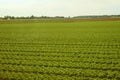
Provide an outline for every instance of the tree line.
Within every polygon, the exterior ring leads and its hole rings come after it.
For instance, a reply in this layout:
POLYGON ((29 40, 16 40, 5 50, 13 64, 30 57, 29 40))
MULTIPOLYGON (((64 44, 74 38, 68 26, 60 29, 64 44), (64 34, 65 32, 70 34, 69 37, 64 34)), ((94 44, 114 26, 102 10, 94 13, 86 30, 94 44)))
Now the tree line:
POLYGON ((14 16, 8 16, 0 17, 0 19, 42 19, 55 18, 66 18, 63 16, 54 16, 56 17, 43 16, 37 17, 39 16, 30 15, 32 16, 22 16, 18 17, 14 16))
POLYGON ((32 16, 23 16, 19 17, 13 16, 8 16, 0 17, 0 19, 49 19, 50 17, 50 19, 54 18, 52 19, 57 18, 120 18, 120 15, 100 15, 94 16, 96 15, 88 16, 76 16, 72 17, 68 16, 69 17, 59 16, 52 17, 48 16, 43 16, 37 17, 39 16, 30 15, 32 16))
POLYGON ((95 16, 97 15, 94 15, 90 16, 76 16, 73 18, 120 18, 120 15, 99 15, 95 16))

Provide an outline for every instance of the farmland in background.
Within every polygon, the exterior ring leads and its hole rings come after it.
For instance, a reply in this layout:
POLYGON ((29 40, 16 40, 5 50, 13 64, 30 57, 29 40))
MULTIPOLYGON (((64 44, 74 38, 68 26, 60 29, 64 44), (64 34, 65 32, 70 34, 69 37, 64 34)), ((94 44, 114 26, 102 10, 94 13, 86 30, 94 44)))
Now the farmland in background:
POLYGON ((1 20, 0 23, 0 80, 18 80, 16 79, 23 80, 57 80, 84 80, 82 79, 91 80, 120 80, 120 20, 109 19, 101 20, 96 19, 92 20, 86 20, 72 19, 64 20, 66 19, 57 20, 53 19, 55 20, 47 20, 49 21, 44 20, 40 21, 36 20, 32 21, 25 20, 9 20, 11 21, 1 20))

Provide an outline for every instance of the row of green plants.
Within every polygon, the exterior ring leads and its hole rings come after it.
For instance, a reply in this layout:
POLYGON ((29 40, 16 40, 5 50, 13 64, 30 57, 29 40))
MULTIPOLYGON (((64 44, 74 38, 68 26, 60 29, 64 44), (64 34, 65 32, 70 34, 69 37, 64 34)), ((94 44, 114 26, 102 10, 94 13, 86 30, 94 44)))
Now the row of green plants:
MULTIPOLYGON (((49 74, 43 74, 35 73, 37 74, 33 73, 25 73, 17 72, 13 72, 5 71, 7 72, 1 71, 0 73, 0 77, 1 79, 12 80, 41 80, 39 79, 44 80, 85 80, 85 79, 89 80, 93 80, 98 79, 96 80, 101 80, 101 78, 94 78, 81 76, 74 77, 74 76, 61 75, 49 74)), ((102 78, 104 80, 110 80, 107 78, 102 78)), ((113 79, 115 80, 115 78, 113 79)))
POLYGON ((120 64, 119 63, 115 64, 111 63, 107 64, 96 63, 92 63, 86 62, 87 63, 81 62, 73 62, 75 63, 71 62, 66 62, 62 61, 64 62, 61 62, 57 61, 59 62, 55 61, 42 61, 28 60, 9 60, 9 62, 6 60, 0 62, 2 63, 0 64, 5 65, 21 65, 25 66, 23 65, 28 66, 38 66, 53 67, 57 67, 70 68, 81 69, 85 69, 100 70, 104 70, 102 71, 106 70, 104 71, 108 70, 115 71, 120 71, 120 66, 119 68, 120 64))
POLYGON ((85 61, 89 60, 94 61, 104 61, 105 59, 106 62, 110 61, 114 61, 112 62, 117 61, 120 59, 119 57, 115 57, 118 55, 116 55, 112 57, 107 57, 101 56, 103 57, 99 57, 95 56, 97 57, 91 56, 87 55, 89 56, 80 56, 70 57, 64 56, 66 57, 58 56, 31 56, 27 55, 29 56, 19 55, 1 55, 1 58, 4 59, 14 59, 21 60, 19 59, 24 60, 58 60, 71 61, 85 61))
POLYGON ((64 75, 77 77, 78 76, 88 77, 95 78, 106 78, 110 79, 114 78, 116 79, 120 78, 120 73, 119 71, 115 71, 107 70, 108 71, 98 70, 84 69, 77 69, 71 68, 73 69, 69 68, 65 68, 59 67, 60 68, 56 67, 51 67, 37 66, 27 66, 23 65, 25 66, 19 65, 20 66, 16 65, 2 65, 2 68, 1 66, 0 71, 7 72, 16 72, 27 73, 31 73, 38 74, 36 73, 43 74, 50 74, 59 75, 63 76, 61 75, 65 76, 64 75))
POLYGON ((65 58, 63 57, 68 58, 72 58, 70 57, 75 58, 91 58, 104 59, 120 59, 120 56, 118 55, 113 54, 115 55, 110 55, 96 54, 98 55, 92 54, 88 54, 90 55, 75 53, 77 54, 70 54, 72 53, 68 54, 61 54, 53 53, 55 54, 49 53, 23 53, 25 54, 21 53, 1 53, 0 55, 4 57, 8 57, 6 56, 11 57, 18 57, 18 56, 23 58, 27 56, 28 57, 37 57, 35 58, 42 57, 60 57, 65 58))

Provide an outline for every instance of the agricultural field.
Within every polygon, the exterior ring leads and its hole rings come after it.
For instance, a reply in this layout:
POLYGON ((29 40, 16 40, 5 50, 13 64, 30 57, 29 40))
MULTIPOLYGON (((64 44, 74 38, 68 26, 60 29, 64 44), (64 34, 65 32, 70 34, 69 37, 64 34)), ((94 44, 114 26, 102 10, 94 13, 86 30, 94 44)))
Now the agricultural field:
POLYGON ((0 80, 120 80, 120 20, 99 20, 93 21, 87 20, 82 21, 77 20, 75 21, 65 21, 40 22, 32 21, 28 22, 16 21, 0 21, 0 80))

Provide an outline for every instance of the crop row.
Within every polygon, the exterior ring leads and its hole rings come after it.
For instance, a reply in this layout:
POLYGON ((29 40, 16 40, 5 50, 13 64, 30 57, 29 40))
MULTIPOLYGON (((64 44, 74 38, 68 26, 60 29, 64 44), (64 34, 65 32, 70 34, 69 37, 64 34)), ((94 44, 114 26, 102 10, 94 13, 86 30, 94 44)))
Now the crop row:
POLYGON ((114 55, 115 56, 111 55, 113 56, 109 55, 110 56, 106 55, 98 55, 100 54, 96 55, 78 55, 80 54, 76 55, 68 55, 67 53, 67 55, 53 54, 52 55, 48 53, 42 54, 28 54, 30 53, 26 54, 14 54, 8 53, 10 54, 1 54, 3 55, 0 54, 2 57, 12 57, 10 58, 15 57, 15 58, 18 57, 22 57, 23 58, 27 56, 28 57, 37 57, 35 58, 42 57, 56 57, 61 58, 59 57, 65 58, 63 57, 67 58, 71 58, 72 56, 73 60, 75 58, 83 58, 81 59, 85 58, 89 58, 93 59, 91 58, 102 59, 120 59, 120 56, 114 55))
POLYGON ((2 46, 4 45, 0 46, 1 49, 6 49, 7 47, 8 50, 12 49, 16 49, 20 50, 21 48, 23 50, 28 49, 26 50, 32 49, 36 50, 39 49, 44 50, 42 49, 52 50, 50 49, 55 50, 86 50, 84 49, 91 50, 99 50, 97 51, 102 50, 111 50, 109 49, 113 50, 117 50, 118 51, 120 47, 116 47, 108 46, 107 47, 103 46, 98 47, 94 46, 88 46, 90 45, 86 46, 79 46, 75 47, 71 45, 69 46, 23 46, 25 45, 21 46, 17 45, 12 46, 11 44, 10 46, 6 45, 2 46), (27 47, 27 48, 26 49, 26 47, 27 47))
POLYGON ((66 57, 58 56, 48 56, 50 55, 46 56, 48 55, 44 56, 45 55, 41 56, 40 55, 36 56, 31 56, 27 55, 29 56, 19 55, 1 55, 1 58, 5 58, 18 59, 39 59, 37 60, 44 59, 51 59, 51 57, 54 61, 55 59, 62 60, 71 60, 78 61, 86 59, 92 59, 90 60, 98 59, 109 60, 113 61, 111 60, 119 60, 120 58, 119 57, 115 57, 118 55, 115 56, 113 57, 109 56, 111 57, 105 57, 107 56, 103 57, 105 56, 100 57, 102 56, 97 57, 93 56, 78 56, 72 57, 68 57, 64 56, 66 57))
POLYGON ((85 62, 92 63, 90 62, 99 63, 97 62, 103 63, 107 63, 108 64, 113 63, 114 64, 119 63, 119 59, 101 59, 91 58, 93 59, 89 58, 74 58, 70 57, 72 58, 62 57, 36 57, 38 58, 34 57, 26 57, 28 56, 20 57, 18 56, 14 57, 10 56, 12 57, 6 56, 0 58, 4 60, 6 59, 11 60, 29 60, 42 61, 50 61, 63 62, 61 61, 66 62, 85 62))
POLYGON ((84 49, 80 50, 72 51, 74 50, 66 50, 68 49, 62 50, 56 50, 52 49, 54 50, 50 50, 42 49, 44 50, 40 49, 35 50, 33 49, 28 49, 30 50, 24 49, 18 49, 20 48, 16 49, 11 48, 13 49, 6 49, 2 48, 1 50, 0 48, 0 54, 2 52, 6 53, 4 52, 12 52, 12 53, 14 52, 19 53, 17 52, 21 53, 22 52, 29 53, 27 52, 32 53, 61 53, 66 54, 64 53, 72 54, 70 53, 75 54, 79 54, 77 53, 82 54, 98 54, 96 55, 100 54, 107 55, 105 54, 110 55, 114 55, 112 54, 116 55, 119 55, 120 53, 120 51, 118 50, 92 50, 92 49, 87 51, 87 50, 84 49))
POLYGON ((5 59, 5 58, 1 60, 5 60, 0 62, 2 63, 9 64, 11 64, 18 63, 19 65, 22 61, 24 64, 24 60, 26 62, 27 60, 27 62, 31 61, 36 62, 45 62, 46 63, 47 62, 52 63, 50 62, 55 63, 62 63, 60 62, 69 63, 70 62, 80 64, 78 63, 85 64, 83 63, 87 64, 86 63, 92 64, 91 63, 95 65, 96 63, 96 65, 99 64, 100 65, 101 64, 106 65, 110 65, 111 64, 117 66, 118 65, 119 67, 119 62, 115 60, 116 61, 95 61, 97 60, 93 61, 88 60, 84 61, 75 61, 61 60, 49 60, 45 59, 41 60, 29 59, 13 59, 7 58, 5 59), (8 61, 9 61, 9 62, 8 63, 8 61), (13 62, 14 61, 16 62, 13 62))
POLYGON ((104 54, 100 53, 96 54, 92 53, 90 55, 89 51, 87 55, 87 53, 77 52, 60 52, 62 53, 58 52, 60 53, 52 51, 48 51, 34 52, 28 52, 30 51, 26 52, 17 52, 13 51, 15 52, 11 52, 5 51, 7 52, 4 51, 2 52, 0 52, 1 57, 3 55, 7 55, 5 56, 10 55, 24 56, 54 56, 58 57, 56 56, 61 57, 81 57, 79 56, 84 57, 88 57, 86 56, 95 57, 99 57, 97 58, 101 57, 105 57, 109 58, 107 57, 119 58, 120 57, 119 53, 113 54, 115 53, 111 54, 104 54))
POLYGON ((29 73, 33 73, 37 74, 35 73, 44 74, 50 74, 63 75, 72 76, 76 76, 77 77, 78 76, 91 77, 106 78, 110 79, 113 78, 120 78, 120 72, 116 71, 108 71, 110 70, 106 71, 97 70, 83 69, 76 69, 66 68, 58 67, 60 68, 56 67, 46 67, 42 66, 44 67, 40 66, 42 67, 36 66, 27 66, 23 65, 25 66, 19 65, 20 66, 16 65, 2 65, 1 69, 0 70, 1 71, 7 72, 5 71, 12 72, 16 72, 29 73))
POLYGON ((55 59, 57 60, 53 59, 55 60, 50 59, 46 60, 48 59, 43 59, 39 60, 35 59, 17 59, 13 58, 15 59, 9 58, 0 58, 3 60, 0 62, 4 62, 4 61, 8 63, 12 61, 14 60, 15 61, 20 61, 18 62, 27 61, 31 60, 36 62, 37 61, 41 61, 54 62, 66 62, 79 63, 79 62, 84 63, 88 63, 92 64, 90 63, 101 64, 119 64, 119 61, 117 60, 109 60, 95 59, 93 60, 89 59, 77 61, 79 60, 76 61, 74 60, 59 60, 55 59), (8 61, 9 59, 9 62, 8 61))
MULTIPOLYGON (((102 80, 100 79, 102 78, 95 78, 97 77, 93 78, 91 77, 77 76, 78 77, 65 75, 51 74, 47 74, 33 73, 29 73, 15 72, 1 71, 0 74, 0 79, 3 80, 40 80, 38 79, 45 80, 95 80, 93 79, 102 80)), ((103 78, 101 79, 107 80, 108 80, 110 79, 104 78, 103 78)))
POLYGON ((5 42, 1 43, 0 44, 1 45, 27 45, 25 46, 30 45, 31 45, 35 46, 33 45, 37 46, 41 45, 39 46, 43 45, 46 46, 44 45, 49 46, 55 46, 53 45, 57 46, 61 45, 62 46, 71 46, 69 45, 76 46, 85 46, 83 45, 90 46, 120 46, 120 44, 116 43, 118 44, 114 43, 109 43, 111 44, 106 43, 108 44, 104 43, 99 43, 91 42, 91 43, 87 41, 88 42, 82 41, 83 42, 79 41, 79 43, 53 43, 55 44, 51 43, 47 43, 49 44, 38 42, 33 42, 35 43, 31 42, 31 43, 26 42, 28 43, 22 42, 17 42, 15 41, 11 43, 3 43, 5 42))
POLYGON ((100 47, 100 49, 104 48, 109 49, 107 48, 112 49, 116 48, 114 49, 120 48, 120 45, 90 45, 76 44, 77 45, 73 44, 52 44, 54 45, 48 44, 49 45, 45 44, 39 44, 31 45, 33 44, 28 44, 24 45, 26 44, 22 45, 24 44, 21 45, 16 43, 17 44, 3 44, 5 45, 1 44, 3 45, 0 44, 2 47, 0 48, 4 47, 8 47, 12 46, 13 47, 15 46, 19 48, 23 47, 21 48, 27 47, 31 47, 35 48, 39 47, 40 48, 49 48, 47 49, 55 47, 54 48, 54 49, 59 48, 65 49, 66 48, 72 48, 76 49, 77 47, 77 49, 86 48, 92 48, 99 49, 100 47))
POLYGON ((74 62, 57 62, 43 61, 39 61, 35 62, 37 61, 23 60, 24 61, 14 60, 12 61, 11 59, 10 62, 6 61, 1 61, 1 64, 4 65, 21 65, 25 66, 23 65, 32 66, 38 66, 53 67, 58 67, 69 68, 73 68, 80 69, 78 68, 82 69, 86 69, 99 70, 107 70, 116 71, 120 71, 120 67, 119 69, 120 64, 102 64, 90 63, 86 63, 78 62, 80 63, 76 62, 72 63, 74 62))

